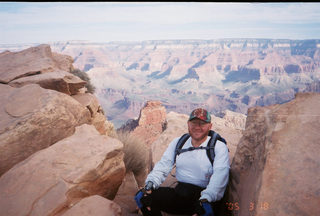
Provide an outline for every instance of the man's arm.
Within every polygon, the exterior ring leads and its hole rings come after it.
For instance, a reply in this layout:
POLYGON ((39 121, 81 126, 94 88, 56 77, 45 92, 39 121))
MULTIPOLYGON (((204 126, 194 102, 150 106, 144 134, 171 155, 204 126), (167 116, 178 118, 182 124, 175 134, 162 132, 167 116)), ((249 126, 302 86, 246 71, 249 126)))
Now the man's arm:
POLYGON ((210 202, 214 202, 219 200, 222 198, 229 180, 229 172, 230 166, 229 159, 229 155, 227 146, 223 143, 219 141, 217 141, 215 148, 215 158, 213 164, 213 173, 211 177, 208 185, 206 189, 201 192, 201 196, 200 199, 206 199, 210 202))
POLYGON ((169 145, 161 158, 155 165, 153 169, 149 174, 145 182, 146 183, 150 180, 153 184, 153 188, 158 188, 164 181, 172 169, 174 164, 174 158, 175 148, 177 143, 179 139, 179 137, 175 139, 169 144, 169 145))

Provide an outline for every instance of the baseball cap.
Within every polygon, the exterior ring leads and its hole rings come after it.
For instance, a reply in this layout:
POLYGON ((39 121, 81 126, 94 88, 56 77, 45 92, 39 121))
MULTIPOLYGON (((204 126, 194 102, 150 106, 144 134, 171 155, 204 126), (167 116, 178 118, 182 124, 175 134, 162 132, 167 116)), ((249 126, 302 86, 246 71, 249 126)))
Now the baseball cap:
POLYGON ((198 108, 194 110, 193 110, 190 115, 189 117, 189 121, 195 118, 197 118, 206 122, 209 123, 211 122, 211 117, 210 113, 206 110, 202 108, 198 108))

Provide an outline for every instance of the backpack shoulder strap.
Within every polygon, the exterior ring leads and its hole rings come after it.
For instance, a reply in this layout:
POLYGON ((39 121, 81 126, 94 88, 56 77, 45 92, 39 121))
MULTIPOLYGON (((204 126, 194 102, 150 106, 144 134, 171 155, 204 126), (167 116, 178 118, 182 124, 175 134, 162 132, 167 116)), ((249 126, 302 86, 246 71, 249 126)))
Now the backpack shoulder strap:
POLYGON ((219 134, 212 130, 209 131, 209 136, 211 136, 210 140, 208 142, 208 147, 210 148, 207 148, 207 155, 211 163, 212 165, 215 157, 215 145, 217 140, 221 141, 226 144, 227 144, 226 140, 219 135, 219 134))
POLYGON ((180 151, 178 150, 182 149, 182 148, 184 144, 188 139, 191 136, 187 133, 183 135, 179 138, 179 139, 176 146, 174 156, 174 162, 175 164, 177 155, 181 154, 180 153, 180 151))
MULTIPOLYGON (((208 157, 212 165, 215 157, 215 153, 214 151, 215 145, 217 140, 221 141, 226 144, 227 144, 226 140, 219 135, 219 134, 212 130, 210 130, 208 136, 210 136, 211 137, 207 144, 206 151, 208 157)), ((183 149, 182 148, 185 142, 189 139, 190 135, 187 133, 180 137, 177 143, 174 154, 174 164, 176 161, 176 156, 183 152, 179 150, 183 149)), ((191 148, 193 149, 188 148, 190 149, 186 149, 186 151, 193 150, 197 148, 191 148)), ((203 148, 202 146, 201 149, 203 148)))

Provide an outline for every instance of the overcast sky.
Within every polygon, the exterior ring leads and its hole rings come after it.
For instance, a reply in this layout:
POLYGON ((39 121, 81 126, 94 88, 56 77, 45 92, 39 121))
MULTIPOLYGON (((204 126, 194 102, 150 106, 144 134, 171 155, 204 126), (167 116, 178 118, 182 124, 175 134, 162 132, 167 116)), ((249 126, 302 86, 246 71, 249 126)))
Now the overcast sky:
POLYGON ((174 2, 155 3, 149 2, 61 2, 0 2, 0 44, 31 43, 42 43, 71 40, 88 40, 94 42, 125 41, 159 40, 166 39, 209 39, 232 38, 259 38, 282 39, 320 39, 320 3, 246 3, 174 2))

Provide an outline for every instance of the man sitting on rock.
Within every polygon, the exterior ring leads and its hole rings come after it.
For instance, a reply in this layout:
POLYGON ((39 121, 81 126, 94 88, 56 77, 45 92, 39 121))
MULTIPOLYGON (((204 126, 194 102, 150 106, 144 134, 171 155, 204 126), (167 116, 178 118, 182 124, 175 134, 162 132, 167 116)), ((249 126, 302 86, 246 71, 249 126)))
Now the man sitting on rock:
POLYGON ((214 215, 215 207, 215 203, 222 199, 228 182, 230 165, 229 164, 229 155, 225 140, 216 133, 211 130, 212 126, 211 117, 208 111, 201 108, 192 111, 187 122, 188 126, 189 135, 175 138, 169 145, 159 162, 157 162, 153 169, 146 178, 146 186, 136 194, 135 199, 144 216, 145 215, 159 216, 162 211, 172 214, 203 215, 214 215), (173 168, 176 164, 176 176, 178 183, 175 188, 167 187, 160 187, 173 168), (181 147, 177 147, 183 138, 186 137, 181 147))

